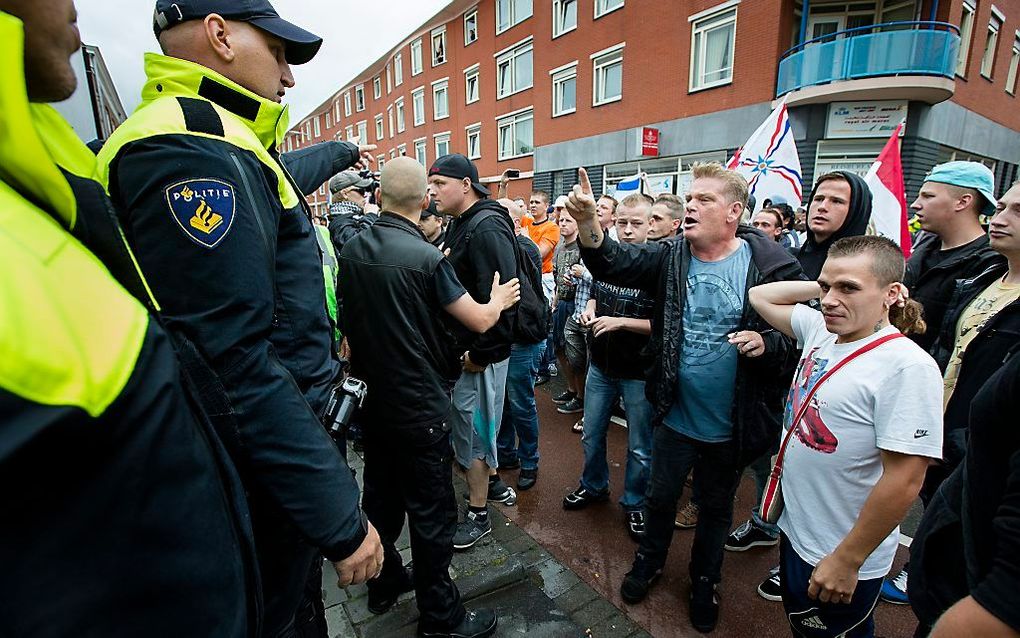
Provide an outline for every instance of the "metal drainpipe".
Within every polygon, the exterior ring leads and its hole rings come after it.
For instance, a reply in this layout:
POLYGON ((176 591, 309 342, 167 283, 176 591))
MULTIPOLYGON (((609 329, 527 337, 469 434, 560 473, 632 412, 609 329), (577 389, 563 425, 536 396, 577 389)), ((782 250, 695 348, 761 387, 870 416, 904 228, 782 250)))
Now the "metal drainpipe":
POLYGON ((808 17, 810 9, 810 0, 803 0, 802 7, 802 15, 800 27, 799 41, 798 44, 803 44, 807 39, 806 37, 808 21, 808 17))
POLYGON ((937 15, 939 4, 939 0, 932 0, 932 4, 931 8, 930 19, 931 22, 935 22, 937 19, 937 15))

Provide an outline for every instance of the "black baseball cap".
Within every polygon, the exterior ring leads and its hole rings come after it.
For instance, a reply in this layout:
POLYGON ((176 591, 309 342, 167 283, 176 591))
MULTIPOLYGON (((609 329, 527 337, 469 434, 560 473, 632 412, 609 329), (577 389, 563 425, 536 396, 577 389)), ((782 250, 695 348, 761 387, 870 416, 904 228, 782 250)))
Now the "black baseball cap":
POLYGON ((460 180, 466 178, 470 178, 473 189, 483 196, 489 196, 491 191, 479 182, 478 173, 474 164, 464 154, 448 154, 437 159, 428 172, 428 176, 440 175, 454 178, 460 180))
POLYGON ((247 22, 260 29, 284 41, 286 45, 286 59, 289 64, 300 65, 309 62, 317 53, 322 44, 321 38, 281 18, 272 5, 266 0, 156 0, 153 20, 153 28, 157 39, 163 31, 186 21, 203 19, 210 14, 217 14, 228 20, 247 22))

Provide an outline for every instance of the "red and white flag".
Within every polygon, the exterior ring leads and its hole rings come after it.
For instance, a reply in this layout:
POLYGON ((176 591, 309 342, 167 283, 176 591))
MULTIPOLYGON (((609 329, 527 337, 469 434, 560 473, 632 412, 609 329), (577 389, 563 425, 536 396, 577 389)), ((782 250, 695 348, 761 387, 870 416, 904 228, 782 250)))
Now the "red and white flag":
POLYGON ((784 97, 784 100, 758 128, 727 163, 727 168, 743 175, 748 182, 749 190, 756 200, 756 209, 752 214, 761 209, 765 199, 771 199, 776 202, 784 202, 795 208, 800 205, 802 196, 802 184, 801 169, 795 141, 784 97))
POLYGON ((909 231, 903 172, 900 153, 899 137, 905 125, 901 122, 887 142, 884 148, 864 178, 872 193, 873 201, 871 220, 876 232, 894 241, 900 246, 905 258, 910 258, 912 241, 909 231))

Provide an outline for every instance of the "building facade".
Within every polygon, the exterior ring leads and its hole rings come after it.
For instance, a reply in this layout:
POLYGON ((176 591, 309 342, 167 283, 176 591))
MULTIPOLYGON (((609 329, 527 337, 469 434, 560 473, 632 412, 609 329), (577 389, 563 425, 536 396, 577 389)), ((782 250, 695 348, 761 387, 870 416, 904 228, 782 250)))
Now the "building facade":
POLYGON ((105 140, 127 117, 117 91, 99 48, 85 43, 70 59, 78 81, 76 91, 69 99, 54 105, 70 124, 81 139, 87 143, 97 140, 105 140))
MULTIPOLYGON (((652 190, 684 194, 693 162, 727 159, 782 100, 786 100, 797 142, 806 193, 815 176, 836 168, 865 173, 898 122, 907 120, 901 148, 909 199, 933 164, 952 159, 975 159, 992 167, 999 193, 1016 180, 1020 158, 1020 109, 1016 97, 1020 56, 1020 0, 481 0, 455 0, 298 123, 286 137, 289 150, 332 138, 377 143, 380 163, 407 154, 427 165, 446 152, 463 152, 477 163, 484 182, 495 182, 508 167, 521 170, 521 179, 511 182, 510 195, 526 197, 532 186, 562 195, 575 183, 577 167, 586 166, 596 192, 613 192, 616 183, 639 172, 647 173, 652 190)), ((323 208, 329 200, 325 186, 308 198, 314 207, 323 208)))

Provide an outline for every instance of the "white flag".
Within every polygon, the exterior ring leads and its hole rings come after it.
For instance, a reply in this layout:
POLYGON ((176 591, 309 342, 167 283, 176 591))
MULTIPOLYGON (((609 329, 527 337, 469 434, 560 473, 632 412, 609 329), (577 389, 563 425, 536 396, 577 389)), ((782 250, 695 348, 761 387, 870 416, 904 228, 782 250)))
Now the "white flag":
POLYGON ((738 172, 748 180, 750 194, 756 198, 756 212, 761 209, 765 199, 770 199, 774 202, 784 202, 796 209, 802 202, 802 185, 801 168, 792 129, 784 101, 758 128, 729 161, 726 167, 738 172))

